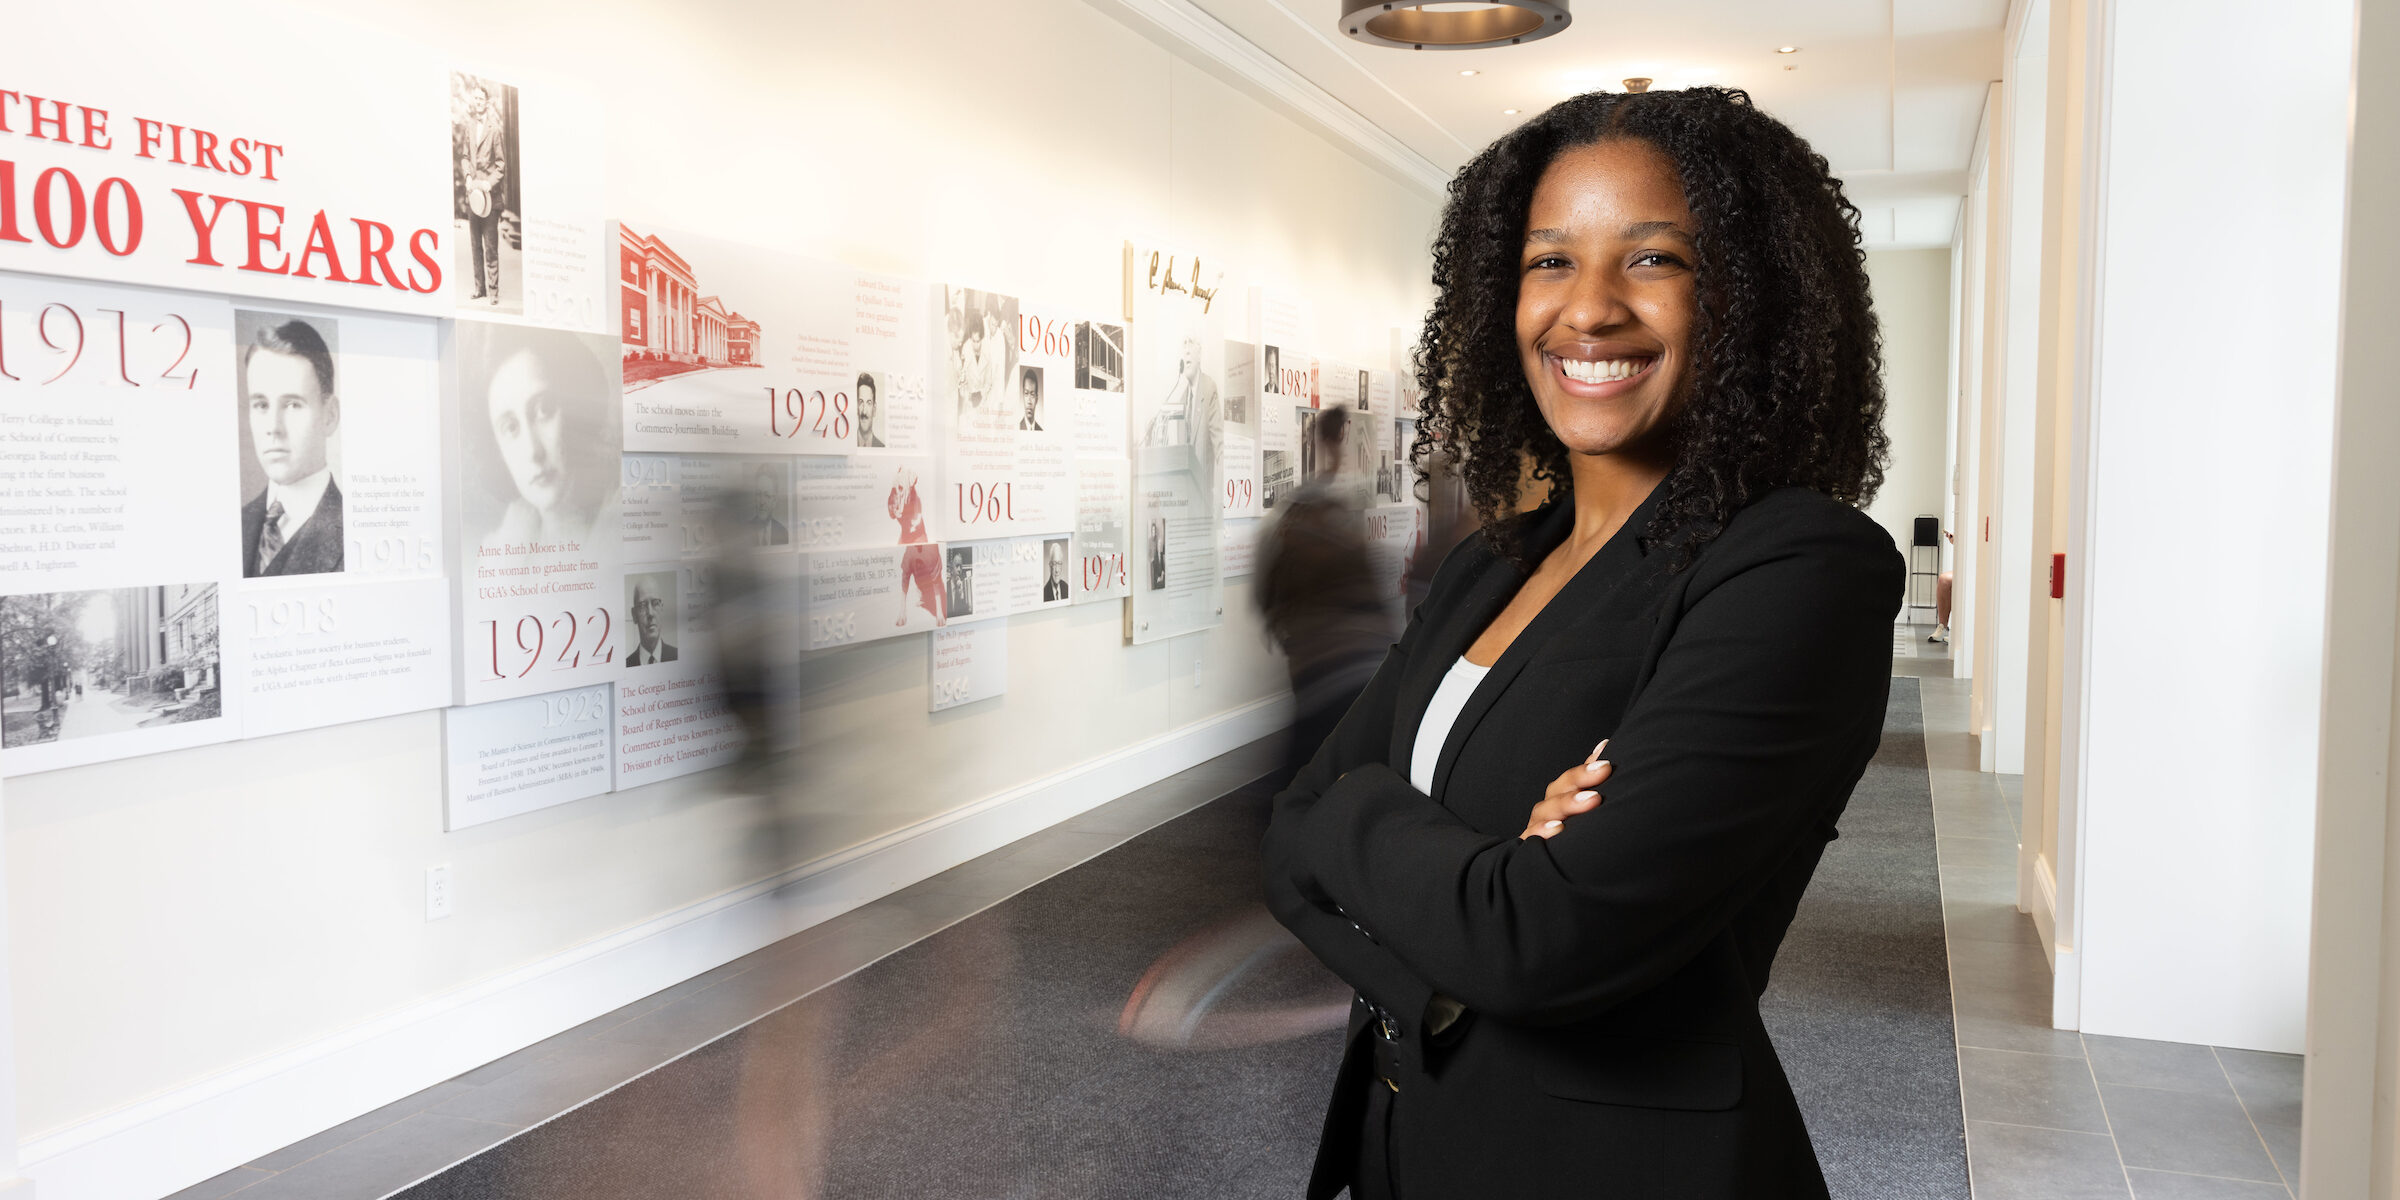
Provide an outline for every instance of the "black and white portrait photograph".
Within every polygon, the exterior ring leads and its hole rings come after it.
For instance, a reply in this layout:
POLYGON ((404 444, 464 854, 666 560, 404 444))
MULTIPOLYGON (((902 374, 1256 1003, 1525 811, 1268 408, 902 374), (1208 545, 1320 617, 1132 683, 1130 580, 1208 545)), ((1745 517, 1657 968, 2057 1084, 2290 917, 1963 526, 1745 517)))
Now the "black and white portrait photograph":
POLYGON ((882 404, 883 380, 880 374, 869 372, 859 374, 854 389, 856 444, 861 449, 885 449, 885 416, 882 404))
POLYGON ((1083 322, 1077 325, 1075 359, 1076 363, 1075 388, 1123 393, 1125 385, 1125 328, 1120 325, 1083 322))
POLYGON ((1044 604, 1069 600, 1072 595, 1068 581, 1069 538, 1058 537, 1043 540, 1043 577, 1042 600, 1044 604))
POLYGON ((1379 461, 1375 477, 1376 493, 1386 501, 1396 500, 1398 496, 1397 476, 1395 471, 1392 451, 1388 449, 1379 450, 1379 461))
POLYGON ((753 463, 744 468, 736 511, 743 514, 733 533, 747 545, 758 547, 777 547, 789 545, 790 476, 791 464, 787 461, 753 463))
POLYGON ((677 661, 679 656, 680 610, 677 573, 670 570, 626 575, 628 648, 624 662, 629 669, 660 663, 677 661))
POLYGON ((0 599, 0 746, 17 747, 213 718, 220 716, 219 601, 215 582, 7 596, 0 599))
POLYGON ((1283 394, 1280 381, 1279 362, 1279 348, 1274 345, 1266 345, 1263 350, 1264 360, 1263 382, 1262 391, 1266 394, 1278 395, 1283 394))
POLYGON ((1044 368, 1027 364, 1019 367, 1016 391, 1019 410, 1018 430, 1028 432, 1041 432, 1044 428, 1044 368))
POLYGON ((523 213, 520 204, 518 95, 516 87, 455 71, 451 75, 451 103, 455 246, 455 292, 462 306, 512 314, 523 311, 522 244, 523 213))
POLYGON ((972 614, 974 610, 973 598, 974 586, 975 552, 973 546, 952 546, 944 548, 945 560, 944 576, 948 618, 954 619, 972 614))
POLYGON ((1150 590, 1162 590, 1166 587, 1167 569, 1167 547, 1166 524, 1163 519, 1153 516, 1147 523, 1147 551, 1148 583, 1150 590))
POLYGON ((1317 410, 1303 406, 1294 408, 1295 441, 1299 449, 1299 480, 1313 479, 1317 473, 1316 461, 1318 453, 1312 430, 1317 410))
POLYGON ((242 573, 245 578, 339 573, 345 568, 344 498, 340 482, 340 404, 337 323, 329 318, 239 310, 234 313, 236 389, 239 408, 242 573))
POLYGON ((944 374, 961 423, 1006 428, 1015 423, 1015 407, 1003 394, 1014 395, 1019 304, 1015 297, 945 286, 944 374))
POLYGON ((1370 392, 1371 381, 1369 371, 1363 369, 1358 371, 1355 398, 1355 406, 1361 414, 1371 413, 1370 392))
POLYGON ((623 439, 616 340, 613 335, 580 335, 554 330, 463 321, 458 323, 463 528, 472 540, 464 548, 473 557, 482 549, 515 556, 569 548, 616 529, 623 439))

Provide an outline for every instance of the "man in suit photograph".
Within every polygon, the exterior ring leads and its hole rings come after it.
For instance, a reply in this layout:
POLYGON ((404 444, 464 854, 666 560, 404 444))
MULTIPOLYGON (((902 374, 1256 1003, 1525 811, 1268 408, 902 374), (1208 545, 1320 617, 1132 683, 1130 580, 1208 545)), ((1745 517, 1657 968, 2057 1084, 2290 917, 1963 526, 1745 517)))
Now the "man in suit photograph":
POLYGON ((1048 603, 1070 599, 1070 592, 1066 577, 1068 550, 1068 541, 1062 538, 1048 540, 1044 542, 1045 578, 1041 601, 1048 603))
POLYGON ((1019 431, 1042 431, 1041 415, 1044 381, 1042 368, 1028 365, 1020 367, 1020 379, 1019 388, 1022 410, 1022 415, 1018 427, 1019 431))
POLYGON ((254 459, 267 482, 242 508, 243 574, 250 577, 338 573, 344 569, 344 501, 329 463, 328 442, 339 430, 341 416, 332 352, 315 325, 300 319, 289 319, 262 329, 240 350, 240 388, 254 459))
POLYGON ((499 301, 499 226, 507 169, 506 128, 487 87, 477 83, 470 88, 466 123, 461 136, 461 154, 458 166, 458 183, 463 193, 473 253, 473 299, 499 301))
POLYGON ((781 492, 775 466, 762 464, 755 470, 752 513, 748 523, 752 536, 752 545, 779 546, 790 544, 788 526, 775 515, 782 509, 781 492))
POLYGON ((627 667, 636 667, 678 660, 678 648, 663 638, 664 628, 673 619, 669 609, 673 577, 670 572, 631 576, 631 622, 639 640, 637 646, 627 654, 627 667))
POLYGON ((857 445, 861 448, 885 448, 879 413, 879 383, 871 373, 861 373, 855 387, 857 445))

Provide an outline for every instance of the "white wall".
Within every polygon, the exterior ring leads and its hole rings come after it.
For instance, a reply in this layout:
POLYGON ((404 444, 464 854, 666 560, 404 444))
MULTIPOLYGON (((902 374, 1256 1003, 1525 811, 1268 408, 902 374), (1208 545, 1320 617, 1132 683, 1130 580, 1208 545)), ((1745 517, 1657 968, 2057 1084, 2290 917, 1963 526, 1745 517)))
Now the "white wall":
POLYGON ((2033 563, 2040 542, 2033 524, 2040 325, 2042 310, 2043 201, 2049 28, 2052 17, 2050 0, 2034 0, 2024 8, 2023 32, 2004 84, 2009 152, 2005 213, 2002 334, 1999 411, 1998 497, 1992 531, 1994 583, 1990 625, 1992 671, 1983 683, 1987 696, 1983 769, 2018 775, 2025 770, 2028 652, 2036 579, 2033 563))
MULTIPOLYGON (((1313 297, 1320 353, 1382 364, 1393 325, 1413 326, 1425 303, 1433 200, 1081 0, 933 1, 896 8, 825 1, 687 6, 554 0, 410 0, 365 7, 313 0, 297 19, 362 19, 394 35, 447 43, 461 59, 497 74, 564 78, 607 100, 616 216, 879 269, 995 287, 1104 315, 1119 310, 1121 241, 1157 235, 1220 254, 1253 280, 1313 297)), ((439 716, 427 713, 10 780, 6 808, 7 898, 24 1135, 58 1146, 120 1112, 553 957, 775 873, 749 839, 759 813, 702 777, 595 799, 454 834, 441 832, 439 716), (456 915, 423 921, 423 870, 451 865, 456 915)), ((808 855, 831 853, 1280 691, 1282 677, 1238 585, 1227 588, 1227 628, 1162 644, 1124 647, 1117 606, 1099 605, 1014 619, 1006 697, 928 717, 923 638, 874 643, 827 658, 833 701, 817 744, 854 736, 888 752, 836 763, 801 802, 808 855)))
POLYGON ((2094 381, 2081 869, 2081 1028, 2088 1032, 2289 1051, 2302 1049, 2323 623, 2353 6, 2346 0, 2294 0, 2266 22, 2241 0, 2114 0, 2098 252, 2097 360, 2094 381), (2222 75, 2206 64, 2239 61, 2246 76, 2274 81, 2227 104, 2222 75), (2272 255, 2253 274, 2203 246, 2272 255))
MULTIPOLYGON (((1948 249, 1868 250, 1867 265, 1874 305, 1882 330, 1886 400, 1885 429, 1891 441, 1891 459, 1882 488, 1867 512, 1886 528, 1904 555, 1909 555, 1916 516, 1945 514, 1948 488, 1952 254, 1948 249)), ((1921 583, 1925 608, 1908 611, 1912 620, 1932 622, 1933 582, 1921 583)), ((1924 555, 1926 570, 1942 570, 1940 554, 1924 555)), ((1909 599, 1917 599, 1919 582, 1912 579, 1909 599)))

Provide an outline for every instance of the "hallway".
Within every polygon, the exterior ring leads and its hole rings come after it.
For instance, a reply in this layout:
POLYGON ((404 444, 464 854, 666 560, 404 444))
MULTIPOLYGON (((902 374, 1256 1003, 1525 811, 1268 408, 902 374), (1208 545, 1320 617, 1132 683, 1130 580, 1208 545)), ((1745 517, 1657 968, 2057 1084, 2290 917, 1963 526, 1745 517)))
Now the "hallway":
MULTIPOLYGON (((315 1200, 827 1195, 1286 1197, 1300 1194, 1347 992, 1258 913, 1251 855, 1265 818, 1277 748, 1270 739, 1204 764, 532 1047, 177 1194, 174 1200, 315 1200)), ((1934 656, 1899 659, 1885 741, 1786 941, 1764 1008, 1837 1197, 2020 1198, 2289 1196, 2277 1170, 2297 1139, 2297 1058, 2081 1035, 2046 1027, 2048 972, 2029 920, 2012 906, 2016 808, 1998 780, 1971 770, 1961 681, 1912 675, 1947 667, 1934 656), (1934 846, 1945 940, 1933 924, 1934 846)))

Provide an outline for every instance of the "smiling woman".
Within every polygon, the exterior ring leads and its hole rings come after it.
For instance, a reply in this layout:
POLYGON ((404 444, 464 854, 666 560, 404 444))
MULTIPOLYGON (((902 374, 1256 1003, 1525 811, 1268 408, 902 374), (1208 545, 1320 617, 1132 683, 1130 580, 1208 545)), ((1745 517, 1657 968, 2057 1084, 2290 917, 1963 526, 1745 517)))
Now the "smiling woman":
POLYGON ((1756 1008, 1784 933, 1880 735, 1904 567, 1887 533, 1857 508, 1878 486, 1884 454, 1876 330, 1851 208, 1807 144, 1736 91, 1702 90, 1577 97, 1502 139, 1460 173, 1435 246, 1437 297, 1418 354, 1423 416, 1413 454, 1458 462, 1485 527, 1451 555, 1370 685, 1277 801, 1264 847, 1270 908, 1359 993, 1310 1196, 1608 1196, 1817 1200, 1827 1194, 1802 1118, 1756 1008))

